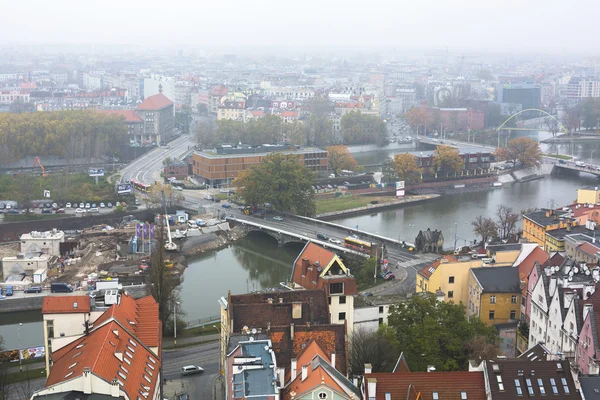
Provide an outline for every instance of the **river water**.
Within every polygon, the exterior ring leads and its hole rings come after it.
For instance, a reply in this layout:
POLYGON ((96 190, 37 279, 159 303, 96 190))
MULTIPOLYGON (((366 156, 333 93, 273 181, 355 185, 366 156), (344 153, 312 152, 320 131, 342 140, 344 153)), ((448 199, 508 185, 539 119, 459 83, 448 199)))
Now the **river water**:
MULTIPOLYGON (((517 184, 507 185, 502 188, 488 191, 446 195, 436 200, 408 207, 384 211, 371 215, 359 215, 340 218, 334 222, 391 237, 412 242, 420 229, 441 229, 445 237, 445 247, 453 247, 455 239, 458 246, 476 238, 472 231, 471 222, 478 215, 493 216, 498 205, 503 204, 518 210, 533 207, 556 207, 574 202, 577 188, 599 184, 600 180, 592 175, 582 174, 578 177, 574 175, 553 175, 540 180, 517 184)), ((229 291, 233 294, 245 293, 254 289, 276 287, 290 276, 292 263, 301 250, 301 246, 279 248, 272 238, 258 234, 250 235, 244 240, 219 251, 212 252, 189 262, 181 289, 182 308, 186 313, 186 320, 191 321, 219 314, 218 299, 229 291)), ((18 317, 0 314, 0 336, 10 335, 10 344, 18 343, 16 339, 18 317)), ((355 154, 360 163, 374 164, 399 151, 382 149, 371 152, 355 154)), ((572 153, 589 163, 592 150, 599 150, 595 154, 600 164, 600 144, 575 144, 572 153)), ((558 152, 562 154, 571 154, 571 144, 567 144, 552 148, 543 144, 544 152, 558 152)), ((519 133, 539 140, 548 137, 549 133, 528 131, 519 133)), ((35 334, 27 346, 36 344, 35 334)), ((40 326, 38 338, 41 345, 41 324, 37 322, 40 326)), ((25 341, 21 326, 21 341, 25 341)), ((27 331, 38 331, 27 326, 27 331)))

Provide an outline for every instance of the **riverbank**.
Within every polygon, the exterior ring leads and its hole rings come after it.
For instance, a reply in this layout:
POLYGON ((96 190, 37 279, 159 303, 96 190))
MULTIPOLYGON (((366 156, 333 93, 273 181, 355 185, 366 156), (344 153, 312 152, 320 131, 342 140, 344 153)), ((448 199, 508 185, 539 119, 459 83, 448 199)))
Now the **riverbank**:
POLYGON ((354 215, 371 213, 400 207, 406 205, 413 205, 421 203, 425 201, 432 200, 440 197, 440 194, 425 194, 427 195, 408 196, 401 199, 394 200, 381 204, 372 204, 370 203, 364 206, 347 209, 338 211, 334 211, 315 215, 315 218, 325 220, 332 219, 349 215, 354 215))

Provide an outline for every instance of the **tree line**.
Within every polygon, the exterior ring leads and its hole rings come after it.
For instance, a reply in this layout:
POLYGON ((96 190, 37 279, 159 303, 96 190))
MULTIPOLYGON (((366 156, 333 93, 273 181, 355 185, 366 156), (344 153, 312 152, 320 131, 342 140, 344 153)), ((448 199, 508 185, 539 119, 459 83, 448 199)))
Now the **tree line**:
POLYGON ((62 157, 66 159, 81 158, 88 159, 105 157, 119 151, 121 144, 126 143, 127 137, 127 130, 120 117, 87 111, 69 111, 22 113, 18 114, 10 113, 0 113, 0 163, 5 165, 28 156, 42 156, 46 155, 62 157))

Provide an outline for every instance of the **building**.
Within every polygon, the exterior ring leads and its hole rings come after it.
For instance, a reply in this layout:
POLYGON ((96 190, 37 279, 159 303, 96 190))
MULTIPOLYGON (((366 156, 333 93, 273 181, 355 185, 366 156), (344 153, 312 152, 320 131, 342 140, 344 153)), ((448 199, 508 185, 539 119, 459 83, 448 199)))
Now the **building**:
MULTIPOLYGON (((521 319, 524 321, 529 322, 529 316, 527 313, 526 307, 528 296, 528 292, 527 290, 529 277, 536 263, 542 265, 549 260, 549 254, 542 250, 539 246, 535 246, 533 250, 522 261, 514 262, 519 272, 519 279, 522 284, 521 297, 521 319)), ((560 254, 556 253, 553 257, 553 259, 561 264, 564 260, 560 254)))
POLYGON ((580 262, 597 263, 600 259, 600 242, 598 242, 596 238, 583 233, 574 233, 565 236, 564 245, 565 252, 568 257, 576 261, 580 262))
POLYGON ((153 143, 157 145, 167 143, 174 133, 173 125, 174 111, 173 102, 162 93, 158 94, 148 97, 140 104, 136 108, 136 113, 144 122, 144 127, 142 133, 142 144, 153 143))
MULTIPOLYGON (((565 252, 566 248, 567 236, 573 236, 580 234, 590 237, 589 234, 595 234, 594 229, 590 230, 584 225, 579 225, 575 226, 567 225, 566 228, 557 229, 549 231, 546 231, 544 249, 547 249, 548 252, 565 252)), ((592 225, 595 229, 595 223, 592 223, 592 225)))
POLYGON ((152 74, 143 78, 143 98, 147 99, 156 95, 161 94, 172 100, 176 100, 175 85, 176 81, 174 76, 165 76, 158 74, 152 74))
POLYGON ((262 145, 256 147, 242 146, 238 147, 228 146, 221 146, 213 151, 208 151, 194 152, 192 160, 194 176, 203 180, 209 185, 215 187, 223 185, 231 184, 236 177, 242 172, 260 163, 270 154, 276 151, 288 155, 295 155, 309 170, 324 174, 328 171, 327 151, 316 148, 307 148, 299 149, 294 146, 282 145, 262 145))
POLYGON ((596 186, 591 186, 589 187, 581 188, 577 190, 577 204, 590 204, 595 205, 600 203, 600 187, 596 186))
POLYGON ((564 92, 566 99, 573 101, 579 101, 585 98, 596 98, 600 97, 600 81, 593 79, 587 79, 583 78, 573 77, 569 81, 564 92))
POLYGON ((577 222, 566 214, 560 211, 549 209, 543 209, 530 212, 523 215, 523 239, 531 243, 536 243, 548 252, 546 244, 546 232, 553 230, 576 226, 577 222))
POLYGON ((153 143, 144 137, 144 120, 137 114, 135 110, 97 110, 97 112, 108 115, 113 115, 122 118, 125 125, 127 129, 128 138, 130 144, 134 145, 135 144, 140 145, 148 143, 153 143))
POLYGON ((429 227, 426 231, 420 231, 415 240, 415 246, 417 251, 425 252, 438 253, 443 250, 444 238, 442 232, 437 230, 431 231, 429 227))
POLYGON ((218 108, 221 103, 222 99, 228 94, 228 89, 222 85, 218 85, 218 86, 211 88, 208 93, 208 112, 214 115, 218 115, 218 108))
POLYGON ((188 166, 185 162, 178 160, 171 160, 163 169, 163 174, 164 178, 174 178, 178 180, 185 179, 188 175, 188 166))
POLYGON ((227 354, 227 366, 225 369, 225 398, 228 400, 238 400, 256 397, 266 400, 279 400, 279 386, 277 383, 277 364, 270 340, 256 340, 252 337, 247 341, 241 341, 227 354))
POLYGON ((523 248, 523 244, 518 243, 506 244, 502 244, 488 245, 486 248, 487 254, 494 266, 513 266, 519 257, 522 252, 523 248))
POLYGON ((468 294, 469 272, 471 268, 479 268, 484 264, 480 259, 458 260, 454 257, 449 255, 445 255, 417 272, 416 281, 416 293, 424 292, 437 293, 447 302, 451 301, 457 304, 461 303, 466 305, 469 299, 468 294))
POLYGON ((47 270, 49 261, 49 257, 43 253, 27 254, 20 253, 14 257, 6 257, 2 258, 2 268, 3 276, 5 281, 11 281, 15 280, 20 281, 23 279, 23 274, 33 279, 34 273, 38 270, 47 270))
POLYGON ((484 360, 481 365, 472 370, 483 371, 486 378, 486 384, 489 398, 496 400, 512 400, 520 398, 537 399, 557 398, 564 399, 580 399, 581 397, 577 389, 571 370, 569 361, 563 360, 547 361, 543 358, 538 361, 519 358, 515 359, 506 359, 484 360))
POLYGON ((305 349, 299 354, 297 359, 292 360, 290 379, 285 385, 282 391, 282 399, 287 400, 339 399, 340 400, 357 400, 361 399, 361 392, 351 381, 334 368, 336 354, 326 354, 316 341, 311 341, 305 349))
POLYGON ((20 253, 25 254, 29 254, 42 253, 49 256, 61 256, 60 249, 60 244, 65 242, 65 237, 64 232, 55 229, 52 231, 43 232, 33 231, 27 234, 20 235, 20 253))
MULTIPOLYGON (((481 174, 486 174, 490 172, 492 158, 493 156, 491 152, 480 149, 470 148, 466 150, 458 150, 458 153, 463 162, 463 169, 460 173, 460 176, 465 176, 481 174)), ((432 171, 435 151, 433 150, 424 150, 426 151, 412 152, 408 153, 416 157, 417 164, 421 170, 422 177, 425 175, 433 176, 438 179, 438 171, 432 171)))
POLYGON ((388 324, 388 319, 390 312, 390 307, 396 303, 388 296, 384 299, 379 299, 375 296, 367 298, 363 296, 358 296, 355 300, 353 316, 354 321, 353 326, 354 331, 372 332, 376 332, 382 324, 388 324))
POLYGON ((541 85, 533 83, 501 83, 497 85, 496 92, 496 101, 499 103, 514 103, 521 104, 522 109, 539 109, 541 106, 541 85))
POLYGON ((0 104, 10 104, 16 102, 26 103, 30 102, 30 91, 26 89, 18 88, 6 88, 0 90, 0 104))
POLYGON ((316 244, 309 241, 295 261, 290 279, 294 288, 307 289, 322 289, 327 293, 330 313, 330 322, 334 324, 346 324, 349 334, 353 328, 354 297, 358 293, 355 279, 336 254, 316 244))
POLYGON ((237 99, 235 100, 226 100, 219 104, 218 109, 217 116, 217 120, 232 120, 237 121, 246 122, 246 107, 244 99, 237 99))
POLYGON ((518 321, 520 318, 521 290, 518 269, 513 267, 484 267, 470 269, 469 286, 469 298, 467 310, 468 317, 478 317, 480 320, 489 325, 504 324, 518 321))

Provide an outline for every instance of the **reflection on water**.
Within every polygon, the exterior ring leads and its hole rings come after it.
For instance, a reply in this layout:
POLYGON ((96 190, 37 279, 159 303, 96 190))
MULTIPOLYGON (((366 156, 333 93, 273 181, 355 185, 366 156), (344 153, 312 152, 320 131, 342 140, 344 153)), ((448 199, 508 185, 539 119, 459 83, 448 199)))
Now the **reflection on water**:
POLYGON ((20 349, 28 347, 43 346, 42 317, 41 310, 30 311, 11 313, 6 313, 0 314, 0 335, 3 339, 5 349, 9 350, 20 349), (20 322, 22 325, 18 326, 20 322))

